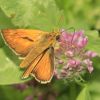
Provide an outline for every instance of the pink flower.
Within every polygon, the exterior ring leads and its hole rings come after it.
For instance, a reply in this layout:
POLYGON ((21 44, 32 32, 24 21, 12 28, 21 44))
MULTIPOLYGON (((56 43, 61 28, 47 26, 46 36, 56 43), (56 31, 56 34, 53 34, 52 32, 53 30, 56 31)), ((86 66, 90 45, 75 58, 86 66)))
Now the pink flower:
POLYGON ((25 100, 33 100, 33 96, 31 95, 30 95, 26 97, 25 100))
POLYGON ((65 46, 69 47, 70 44, 70 48, 75 47, 82 48, 87 44, 88 40, 86 36, 84 36, 83 31, 79 31, 74 33, 69 33, 65 31, 63 31, 61 35, 60 40, 61 45, 67 47, 65 46))
POLYGON ((85 59, 83 62, 85 63, 90 74, 93 70, 92 61, 89 59, 85 59))
POLYGON ((24 84, 20 83, 22 84, 15 84, 14 86, 15 88, 21 90, 19 91, 24 91, 27 87, 28 89, 28 85, 24 84))
POLYGON ((63 60, 59 60, 58 62, 59 64, 63 64, 64 63, 63 60))
POLYGON ((77 60, 70 59, 67 64, 69 67, 74 67, 75 68, 79 66, 80 65, 80 61, 75 61, 77 60))
POLYGON ((73 57, 74 56, 73 52, 69 50, 70 51, 66 51, 65 54, 67 56, 73 57))
POLYGON ((86 54, 86 56, 90 57, 90 58, 98 56, 97 55, 97 53, 91 51, 87 51, 86 54))
POLYGON ((80 38, 79 39, 77 43, 77 46, 81 48, 82 48, 86 45, 88 41, 87 37, 83 38, 82 37, 80 38))
POLYGON ((93 70, 93 66, 92 63, 91 58, 95 57, 97 54, 94 52, 90 51, 86 51, 85 46, 87 45, 88 41, 88 40, 87 36, 84 35, 84 31, 77 31, 73 33, 71 33, 67 32, 63 30, 62 29, 61 34, 59 41, 59 45, 60 43, 59 49, 57 49, 55 53, 56 54, 56 58, 58 59, 55 59, 56 63, 56 67, 55 69, 56 75, 58 78, 58 79, 62 78, 66 78, 67 79, 73 77, 79 73, 79 74, 83 71, 85 70, 83 69, 87 69, 89 72, 90 74, 93 70))
POLYGON ((92 64, 91 66, 88 66, 88 69, 89 73, 92 73, 94 68, 93 68, 92 64))

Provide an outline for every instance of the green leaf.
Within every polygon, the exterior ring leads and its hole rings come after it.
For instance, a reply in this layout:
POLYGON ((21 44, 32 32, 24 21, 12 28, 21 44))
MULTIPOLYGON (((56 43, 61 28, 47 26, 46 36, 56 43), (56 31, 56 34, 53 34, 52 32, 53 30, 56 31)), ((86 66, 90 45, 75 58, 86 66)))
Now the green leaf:
POLYGON ((5 46, 1 48, 0 49, 0 85, 5 85, 10 84, 19 83, 27 81, 28 80, 23 80, 22 81, 21 76, 23 72, 19 67, 18 64, 19 64, 19 60, 17 58, 11 51, 12 50, 10 50, 5 46))
POLYGON ((20 91, 16 89, 15 91, 14 87, 8 86, 3 87, 5 86, 1 87, 0 88, 0 99, 5 100, 14 100, 16 96, 16 100, 23 99, 24 99, 23 92, 20 96, 20 91), (10 94, 13 93, 13 95, 10 94), (11 92, 8 92, 9 91, 11 92))
POLYGON ((89 90, 92 92, 100 94, 100 80, 98 81, 94 81, 89 84, 89 90))
POLYGON ((100 80, 96 80, 98 81, 94 81, 89 84, 89 89, 91 94, 92 100, 99 100, 100 98, 100 80))
POLYGON ((93 51, 98 53, 99 57, 100 55, 100 38, 98 32, 94 30, 95 31, 86 31, 86 35, 88 36, 88 44, 86 48, 93 51))
POLYGON ((14 27, 12 23, 11 22, 10 18, 9 18, 5 15, 1 9, 0 10, 0 29, 9 28, 7 27, 12 28, 14 27))
POLYGON ((93 65, 99 72, 100 68, 100 57, 96 57, 92 59, 93 63, 93 65))
POLYGON ((3 100, 25 100, 26 97, 33 94, 32 93, 32 91, 33 93, 32 88, 28 88, 24 90, 26 91, 21 91, 16 88, 13 86, 0 86, 0 99, 3 100))
POLYGON ((32 5, 34 0, 15 0, 17 1, 9 0, 10 1, 4 0, 0 0, 0 6, 2 10, 6 15, 7 17, 11 18, 12 21, 14 25, 19 26, 23 26, 24 27, 29 25, 32 20, 32 17, 34 13, 34 8, 36 8, 32 5))
POLYGON ((92 100, 100 100, 100 94, 93 94, 92 96, 92 100))
POLYGON ((83 89, 78 96, 76 100, 91 100, 90 94, 87 86, 83 88, 83 89))
MULTIPOLYGON (((35 0, 15 0, 17 1, 9 0, 10 1, 4 0, 0 0, 0 6, 2 10, 5 14, 6 16, 10 18, 10 19, 14 25, 15 26, 17 26, 23 28, 37 28, 39 29, 52 31, 54 28, 58 26, 58 22, 61 16, 62 16, 62 12, 60 11, 59 10, 54 1, 55 0, 37 0, 39 1, 35 0)), ((63 22, 64 23, 66 23, 64 19, 63 22)), ((66 24, 62 25, 65 26, 65 25, 66 24)))

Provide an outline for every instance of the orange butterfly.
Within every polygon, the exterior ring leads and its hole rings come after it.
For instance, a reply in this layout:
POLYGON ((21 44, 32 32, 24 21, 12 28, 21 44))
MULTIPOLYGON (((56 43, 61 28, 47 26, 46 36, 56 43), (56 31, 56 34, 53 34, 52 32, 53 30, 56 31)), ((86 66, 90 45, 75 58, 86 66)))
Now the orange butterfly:
POLYGON ((27 78, 31 75, 34 76, 37 81, 42 83, 46 83, 50 82, 53 76, 54 72, 54 48, 53 48, 55 43, 56 43, 57 38, 59 35, 60 31, 56 32, 51 32, 51 33, 38 30, 21 29, 5 29, 7 30, 2 30, 2 35, 5 41, 12 50, 18 55, 22 57, 25 57, 25 59, 21 62, 20 67, 22 68, 26 68, 26 70, 23 75, 22 78, 27 78))

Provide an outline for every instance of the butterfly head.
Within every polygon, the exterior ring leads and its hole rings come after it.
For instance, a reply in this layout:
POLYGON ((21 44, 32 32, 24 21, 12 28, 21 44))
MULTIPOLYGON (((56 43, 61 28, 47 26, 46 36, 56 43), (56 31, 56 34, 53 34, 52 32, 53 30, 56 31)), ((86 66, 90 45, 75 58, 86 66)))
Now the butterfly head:
POLYGON ((53 34, 56 41, 58 41, 60 37, 61 32, 60 29, 55 29, 52 34, 53 34))

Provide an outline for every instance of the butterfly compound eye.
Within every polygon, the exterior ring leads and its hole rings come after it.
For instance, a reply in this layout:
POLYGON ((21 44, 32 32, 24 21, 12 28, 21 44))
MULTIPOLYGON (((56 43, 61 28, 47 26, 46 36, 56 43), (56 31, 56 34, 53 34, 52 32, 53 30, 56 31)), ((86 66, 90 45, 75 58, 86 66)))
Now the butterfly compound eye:
POLYGON ((60 35, 57 35, 56 38, 56 40, 59 40, 60 39, 60 35))

